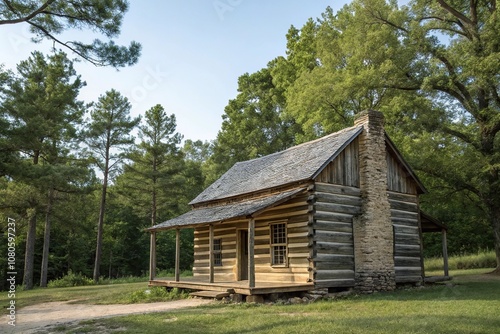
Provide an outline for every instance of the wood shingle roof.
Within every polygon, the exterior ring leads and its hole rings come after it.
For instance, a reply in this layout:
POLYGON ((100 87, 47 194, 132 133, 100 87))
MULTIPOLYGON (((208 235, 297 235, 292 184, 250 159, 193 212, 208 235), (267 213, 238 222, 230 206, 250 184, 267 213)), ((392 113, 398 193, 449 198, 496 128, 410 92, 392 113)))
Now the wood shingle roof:
POLYGON ((362 130, 362 125, 342 130, 315 140, 292 147, 286 150, 255 159, 237 163, 211 185, 189 203, 193 205, 251 193, 314 178, 318 173, 342 151, 362 130))

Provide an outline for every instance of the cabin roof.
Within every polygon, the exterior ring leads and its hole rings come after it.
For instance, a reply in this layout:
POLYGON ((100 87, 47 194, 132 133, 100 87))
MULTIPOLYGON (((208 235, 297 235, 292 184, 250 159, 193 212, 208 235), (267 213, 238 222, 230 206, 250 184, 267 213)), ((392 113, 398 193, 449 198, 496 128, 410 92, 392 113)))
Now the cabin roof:
POLYGON ((290 148, 286 150, 251 160, 238 162, 217 180, 190 202, 191 205, 227 198, 280 186, 300 181, 312 179, 350 143, 360 134, 363 128, 362 126, 355 126, 290 148))
POLYGON ((266 197, 229 203, 228 204, 194 209, 180 216, 154 226, 148 229, 149 231, 170 229, 176 227, 190 227, 201 224, 220 222, 224 220, 238 218, 247 218, 256 216, 264 210, 271 207, 278 205, 294 197, 305 190, 305 188, 299 188, 271 195, 266 197))

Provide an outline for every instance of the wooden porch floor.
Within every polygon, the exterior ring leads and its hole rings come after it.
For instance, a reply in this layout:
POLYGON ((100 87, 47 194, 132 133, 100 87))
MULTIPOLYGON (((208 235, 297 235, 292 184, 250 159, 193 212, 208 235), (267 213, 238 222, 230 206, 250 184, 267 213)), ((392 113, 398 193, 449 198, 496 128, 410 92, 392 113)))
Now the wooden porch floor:
POLYGON ((192 277, 183 277, 180 281, 176 282, 174 279, 164 278, 158 278, 149 281, 149 286, 162 286, 166 287, 188 289, 193 290, 216 291, 235 293, 246 295, 255 295, 291 292, 306 291, 314 289, 314 283, 292 283, 270 282, 262 282, 256 281, 253 288, 248 287, 248 281, 231 281, 210 283, 201 279, 192 277))

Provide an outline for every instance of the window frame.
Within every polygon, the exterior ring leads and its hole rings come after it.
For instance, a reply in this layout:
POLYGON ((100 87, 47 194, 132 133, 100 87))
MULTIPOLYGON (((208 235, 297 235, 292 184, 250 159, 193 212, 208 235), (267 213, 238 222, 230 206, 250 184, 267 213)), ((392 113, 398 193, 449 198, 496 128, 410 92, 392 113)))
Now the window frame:
POLYGON ((269 232, 270 250, 270 259, 271 267, 289 267, 288 252, 288 240, 287 221, 277 221, 269 224, 270 228, 269 232), (284 254, 282 255, 283 259, 283 263, 275 263, 276 258, 275 254, 277 250, 276 247, 284 247, 284 254), (274 242, 277 241, 283 241, 281 240, 275 240, 275 227, 279 225, 283 225, 283 231, 277 231, 283 234, 283 236, 279 236, 278 238, 284 237, 284 242, 274 242))

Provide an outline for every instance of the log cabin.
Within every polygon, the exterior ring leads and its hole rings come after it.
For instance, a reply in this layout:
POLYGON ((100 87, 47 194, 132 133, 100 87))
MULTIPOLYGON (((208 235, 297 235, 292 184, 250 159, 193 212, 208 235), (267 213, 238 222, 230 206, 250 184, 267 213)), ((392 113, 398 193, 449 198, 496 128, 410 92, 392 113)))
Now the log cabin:
MULTIPOLYGON (((150 285, 186 288, 194 290, 215 291, 251 295, 324 289, 353 288, 362 293, 393 290, 399 283, 421 284, 424 277, 422 250, 422 222, 418 196, 427 191, 385 132, 383 114, 369 109, 357 115, 354 126, 286 150, 252 160, 237 163, 216 181, 190 202, 192 210, 180 216, 149 228, 151 236, 150 285), (171 280, 156 279, 156 233, 174 228, 177 232, 175 279, 171 280), (194 228, 194 254, 193 277, 180 280, 178 265, 180 256, 179 231, 185 228, 194 228)), ((439 230, 431 218, 424 216, 428 230, 439 230)))

